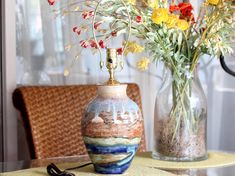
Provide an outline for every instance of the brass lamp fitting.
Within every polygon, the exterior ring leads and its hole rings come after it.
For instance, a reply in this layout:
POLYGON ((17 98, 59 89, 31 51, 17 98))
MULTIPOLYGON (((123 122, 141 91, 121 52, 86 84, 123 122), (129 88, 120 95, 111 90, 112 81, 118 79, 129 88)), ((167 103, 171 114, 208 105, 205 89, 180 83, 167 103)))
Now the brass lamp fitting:
POLYGON ((119 82, 115 80, 115 75, 114 77, 115 71, 118 67, 118 61, 117 54, 117 50, 112 48, 108 48, 106 52, 106 68, 108 69, 109 75, 110 76, 108 82, 106 82, 106 84, 111 85, 115 85, 120 84, 119 82))

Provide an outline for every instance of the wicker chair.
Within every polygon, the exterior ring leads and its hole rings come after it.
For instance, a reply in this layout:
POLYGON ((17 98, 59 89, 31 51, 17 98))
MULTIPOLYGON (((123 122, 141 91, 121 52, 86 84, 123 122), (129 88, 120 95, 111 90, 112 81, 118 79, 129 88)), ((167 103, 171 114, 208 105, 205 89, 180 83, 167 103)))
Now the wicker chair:
MULTIPOLYGON (((85 107, 91 99, 95 97, 96 93, 96 85, 78 85, 76 86, 26 86, 17 88, 13 93, 13 103, 16 109, 20 111, 26 131, 27 138, 30 150, 31 159, 39 159, 63 156, 70 156, 86 154, 85 146, 82 139, 80 121, 85 107)), ((128 96, 132 99, 142 108, 141 103, 141 98, 139 88, 136 84, 128 84, 127 92, 128 96)), ((139 151, 145 151, 145 138, 143 133, 141 144, 139 151)))

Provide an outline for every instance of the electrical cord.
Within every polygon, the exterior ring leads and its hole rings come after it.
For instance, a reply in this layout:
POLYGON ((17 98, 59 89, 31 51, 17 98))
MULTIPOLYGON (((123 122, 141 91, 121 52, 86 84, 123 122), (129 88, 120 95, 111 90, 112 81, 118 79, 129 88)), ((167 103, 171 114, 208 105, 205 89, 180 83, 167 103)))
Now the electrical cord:
POLYGON ((92 164, 93 163, 86 163, 86 164, 71 168, 68 168, 63 171, 62 171, 53 163, 51 163, 51 164, 47 166, 47 173, 51 176, 74 176, 76 175, 67 171, 69 170, 73 170, 85 167, 92 164))
POLYGON ((235 77, 235 72, 228 67, 225 62, 225 59, 223 55, 220 55, 220 63, 225 72, 226 72, 231 75, 235 77))

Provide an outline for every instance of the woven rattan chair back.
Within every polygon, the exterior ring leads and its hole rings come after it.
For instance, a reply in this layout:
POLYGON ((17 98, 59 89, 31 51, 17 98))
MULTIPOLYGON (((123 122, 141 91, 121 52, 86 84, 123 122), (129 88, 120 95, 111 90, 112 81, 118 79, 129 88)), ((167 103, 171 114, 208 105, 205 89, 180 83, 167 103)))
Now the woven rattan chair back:
MULTIPOLYGON (((16 109, 20 111, 24 124, 29 145, 31 157, 32 159, 36 158, 37 159, 65 156, 83 155, 87 153, 81 135, 81 126, 80 124, 83 113, 86 106, 95 96, 97 90, 95 85, 76 85, 74 86, 30 86, 20 87, 15 90, 13 94, 13 103, 16 109)), ((141 109, 142 109, 139 87, 135 84, 128 84, 127 92, 128 96, 138 104, 141 109)), ((141 144, 139 151, 145 151, 145 138, 143 133, 141 144)))

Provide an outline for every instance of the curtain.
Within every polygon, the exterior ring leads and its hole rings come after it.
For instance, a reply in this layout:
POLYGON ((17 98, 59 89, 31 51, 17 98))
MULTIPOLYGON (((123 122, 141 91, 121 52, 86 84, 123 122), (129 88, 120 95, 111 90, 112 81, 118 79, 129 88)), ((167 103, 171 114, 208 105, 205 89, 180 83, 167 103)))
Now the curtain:
MULTIPOLYGON (((16 0, 17 6, 16 14, 17 54, 16 60, 17 64, 17 84, 22 85, 55 85, 103 83, 108 77, 107 72, 100 71, 99 66, 99 55, 94 55, 88 50, 84 49, 79 57, 76 57, 81 50, 76 47, 67 52, 65 48, 69 43, 78 42, 72 31, 72 27, 78 24, 78 17, 75 15, 71 15, 61 18, 55 18, 46 0, 16 0), (70 74, 66 78, 63 74, 65 68, 69 68, 70 74)), ((235 78, 225 74, 219 65, 219 61, 215 60, 211 61, 208 57, 204 57, 200 65, 200 78, 208 99, 208 106, 209 110, 208 119, 208 144, 211 149, 235 150, 235 139, 227 138, 224 136, 234 133, 232 125, 235 120, 235 78)), ((143 106, 143 111, 145 126, 145 131, 147 142, 147 149, 151 150, 153 143, 153 124, 155 101, 156 96, 161 83, 161 69, 157 69, 154 64, 150 65, 150 69, 146 72, 142 72, 137 69, 135 63, 141 55, 135 56, 130 54, 125 60, 125 67, 123 71, 117 74, 117 78, 122 82, 135 82, 140 86, 143 106)), ((20 127, 19 140, 19 145, 20 151, 25 147, 26 143, 24 140, 22 127, 20 127)), ((201 1, 192 1, 196 12, 201 1)), ((25 154, 20 154, 19 159, 25 159, 25 154)), ((65 6, 67 1, 61 1, 65 6)), ((233 65, 234 61, 229 61, 233 65)), ((230 60, 234 59, 233 55, 230 60)))

